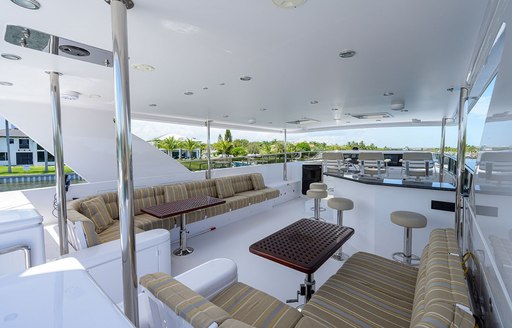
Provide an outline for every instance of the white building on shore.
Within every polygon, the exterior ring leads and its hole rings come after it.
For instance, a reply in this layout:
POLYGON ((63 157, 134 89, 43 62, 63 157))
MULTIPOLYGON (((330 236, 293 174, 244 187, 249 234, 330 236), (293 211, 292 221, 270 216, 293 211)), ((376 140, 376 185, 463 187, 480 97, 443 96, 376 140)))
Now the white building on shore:
MULTIPOLYGON (((11 158, 10 163, 12 166, 19 165, 45 165, 45 157, 49 165, 53 165, 54 157, 43 148, 21 131, 19 129, 10 127, 9 132, 9 149, 11 158)), ((6 134, 6 129, 0 129, 0 165, 4 166, 8 166, 8 156, 6 134)))

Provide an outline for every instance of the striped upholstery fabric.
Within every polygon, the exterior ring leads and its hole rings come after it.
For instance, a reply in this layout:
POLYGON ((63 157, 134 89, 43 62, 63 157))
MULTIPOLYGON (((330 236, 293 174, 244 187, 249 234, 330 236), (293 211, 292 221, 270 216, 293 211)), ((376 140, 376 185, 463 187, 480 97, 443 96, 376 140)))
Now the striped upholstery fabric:
POLYGON ((223 328, 254 328, 254 327, 243 322, 235 319, 229 319, 225 321, 218 327, 223 328))
POLYGON ((156 202, 157 205, 165 203, 165 201, 164 188, 168 185, 159 185, 153 187, 154 195, 156 202))
MULTIPOLYGON (((206 215, 205 210, 197 210, 199 211, 189 212, 191 213, 186 213, 186 219, 187 223, 191 223, 199 221, 205 219, 206 215)), ((176 218, 176 224, 180 225, 180 219, 178 215, 176 218)))
POLYGON ((232 196, 234 197, 225 198, 226 204, 228 206, 229 210, 236 210, 244 207, 249 206, 250 202, 249 203, 249 198, 242 196, 232 196))
POLYGON ((215 182, 218 195, 219 198, 226 198, 231 197, 235 195, 235 192, 230 178, 218 178, 220 179, 215 179, 215 182))
POLYGON ((250 203, 254 204, 266 201, 268 198, 269 200, 268 195, 266 190, 251 190, 253 191, 248 191, 242 192, 235 194, 238 196, 243 196, 248 198, 250 203))
POLYGON ((429 253, 432 254, 439 252, 446 254, 447 253, 460 254, 456 239, 454 229, 433 229, 430 235, 429 242, 429 253))
POLYGON ((163 187, 164 191, 164 202, 167 203, 173 201, 183 200, 189 198, 186 186, 183 184, 176 184, 174 185, 168 185, 163 187))
POLYGON ((224 203, 226 204, 221 204, 211 207, 206 208, 203 210, 206 217, 211 217, 229 212, 229 208, 228 204, 224 203))
POLYGON ((414 297, 418 269, 372 254, 364 252, 358 252, 349 258, 337 274, 342 276, 347 280, 354 280, 364 284, 398 299, 407 301, 412 304, 414 297))
POLYGON ((250 174, 245 174, 243 175, 238 175, 229 177, 231 180, 235 193, 236 194, 247 191, 254 190, 250 174))
POLYGON ((242 283, 238 282, 229 287, 216 296, 211 302, 222 308, 234 318, 254 327, 261 328, 270 327, 277 328, 294 327, 301 317, 300 312, 269 295, 255 289, 242 283))
POLYGON ((96 246, 99 242, 98 236, 95 230, 95 226, 93 222, 88 218, 81 214, 76 210, 72 208, 68 208, 67 213, 67 219, 74 223, 81 221, 83 225, 87 246, 88 247, 96 246))
POLYGON ((154 196, 154 193, 153 188, 148 187, 150 188, 143 188, 135 189, 134 192, 133 196, 134 206, 134 214, 137 215, 141 214, 143 208, 156 205, 156 200, 154 196))
POLYGON ((266 188, 263 177, 261 173, 255 173, 250 175, 254 190, 261 190, 266 188))
POLYGON ((326 328, 328 327, 318 321, 310 317, 302 317, 299 321, 295 327, 296 328, 326 328))
POLYGON ((216 185, 214 180, 205 180, 201 181, 195 181, 186 183, 186 186, 189 197, 201 196, 205 196, 218 197, 216 185))
POLYGON ((220 324, 230 318, 229 314, 203 297, 168 275, 160 272, 158 273, 150 274, 143 276, 140 280, 141 285, 148 289, 154 295, 177 314, 191 324, 194 328, 208 328, 213 322, 220 324))
POLYGON ((119 212, 118 199, 117 192, 109 192, 98 195, 102 197, 104 201, 108 211, 112 219, 118 219, 119 217, 119 212))
POLYGON ((177 217, 161 218, 156 217, 146 213, 142 213, 142 214, 135 216, 134 221, 135 219, 135 227, 139 228, 145 231, 156 229, 160 229, 158 228, 169 230, 175 227, 177 217))
MULTIPOLYGON (((120 238, 120 229, 119 220, 114 220, 114 223, 105 230, 99 234, 98 235, 98 239, 99 243, 105 243, 111 241, 116 240, 120 238)), ((145 231, 141 229, 136 227, 135 227, 135 232, 136 234, 145 231)))
POLYGON ((95 226, 95 231, 99 234, 113 224, 114 222, 108 211, 104 201, 102 197, 95 197, 81 203, 80 207, 81 209, 81 213, 90 219, 91 219, 95 226))
POLYGON ((353 279, 347 279, 346 281, 342 275, 335 275, 330 278, 317 290, 312 298, 303 308, 302 313, 304 316, 311 317, 328 327, 409 327, 412 310, 412 303, 407 301, 398 299, 353 279))

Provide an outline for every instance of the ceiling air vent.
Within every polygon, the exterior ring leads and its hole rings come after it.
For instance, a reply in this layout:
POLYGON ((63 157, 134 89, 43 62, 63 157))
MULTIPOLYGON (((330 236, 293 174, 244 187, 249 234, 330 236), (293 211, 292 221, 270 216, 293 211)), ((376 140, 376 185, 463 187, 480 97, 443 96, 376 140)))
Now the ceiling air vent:
POLYGON ((302 125, 307 124, 319 122, 320 121, 315 119, 304 117, 303 118, 293 121, 286 122, 286 123, 298 125, 302 125))
POLYGON ((381 112, 379 113, 375 113, 355 114, 346 114, 349 116, 359 119, 377 119, 390 118, 394 116, 389 113, 385 112, 381 112))

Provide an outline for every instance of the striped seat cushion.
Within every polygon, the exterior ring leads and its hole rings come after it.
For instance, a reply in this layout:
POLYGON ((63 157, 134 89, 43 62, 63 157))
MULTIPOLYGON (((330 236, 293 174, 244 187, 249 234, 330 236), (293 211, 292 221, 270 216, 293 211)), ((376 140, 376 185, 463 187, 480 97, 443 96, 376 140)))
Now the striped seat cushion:
POLYGON ((248 198, 249 202, 252 204, 254 204, 266 201, 268 198, 266 190, 251 190, 253 191, 248 191, 240 192, 235 195, 240 196, 242 196, 248 198))
POLYGON ((202 181, 197 181, 189 182, 185 184, 187 189, 188 195, 190 197, 203 196, 218 197, 218 195, 216 185, 214 180, 200 180, 202 181))
MULTIPOLYGON (((98 235, 98 242, 100 243, 104 243, 120 239, 120 228, 119 221, 114 219, 114 223, 105 230, 99 234, 98 235)), ((135 234, 140 233, 145 231, 142 229, 135 227, 135 234)))
POLYGON ((149 188, 145 188, 135 189, 134 192, 133 196, 134 206, 134 214, 137 215, 143 213, 142 210, 144 208, 156 205, 156 199, 154 195, 154 191, 153 188, 147 187, 149 188))
POLYGON ((244 207, 249 206, 250 202, 249 203, 249 198, 242 196, 237 196, 239 195, 230 197, 224 199, 226 202, 227 207, 228 205, 229 210, 236 210, 244 207))
POLYGON ((238 282, 229 287, 216 296, 211 302, 222 308, 227 312, 235 319, 257 328, 263 328, 268 327, 279 328, 294 327, 301 317, 300 312, 269 295, 253 288, 242 283, 238 282))
POLYGON ((387 294, 398 299, 406 301, 412 304, 414 297, 418 269, 372 254, 364 252, 358 252, 349 258, 336 275, 342 276, 347 280, 355 281, 366 285, 379 291, 387 294))
POLYGON ((225 321, 218 327, 223 328, 252 328, 254 327, 238 320, 234 319, 229 319, 225 321))
POLYGON ((221 323, 230 318, 229 314, 200 295, 196 293, 181 283, 165 273, 159 272, 143 276, 140 280, 141 285, 148 289, 151 293, 165 304, 178 315, 184 319, 196 328, 207 328, 214 322, 220 325, 221 323))
POLYGON ((231 176, 230 177, 235 193, 236 194, 247 191, 254 190, 254 189, 251 178, 251 174, 245 174, 241 175, 231 176))
POLYGON ((398 299, 355 280, 346 280, 340 275, 335 275, 330 278, 315 293, 309 302, 303 307, 302 314, 307 317, 310 317, 328 327, 409 327, 411 317, 412 307, 410 302, 398 299))
POLYGON ((160 218, 151 215, 146 213, 143 213, 135 216, 135 226, 140 229, 146 231, 154 229, 164 229, 169 230, 175 227, 176 221, 176 217, 160 218))
POLYGON ((92 220, 95 226, 95 232, 99 234, 113 224, 114 222, 108 211, 108 210, 102 197, 99 196, 82 202, 80 206, 82 214, 92 220))
POLYGON ((235 192, 230 178, 218 178, 220 179, 215 179, 215 183, 219 199, 220 198, 226 198, 234 196, 235 192))
POLYGON ((188 198, 188 193, 185 185, 183 184, 176 184, 172 185, 168 185, 163 187, 164 193, 164 202, 167 203, 174 201, 183 200, 188 198))
POLYGON ((266 188, 263 177, 261 173, 254 173, 249 177, 251 177, 251 181, 255 190, 261 190, 266 188))

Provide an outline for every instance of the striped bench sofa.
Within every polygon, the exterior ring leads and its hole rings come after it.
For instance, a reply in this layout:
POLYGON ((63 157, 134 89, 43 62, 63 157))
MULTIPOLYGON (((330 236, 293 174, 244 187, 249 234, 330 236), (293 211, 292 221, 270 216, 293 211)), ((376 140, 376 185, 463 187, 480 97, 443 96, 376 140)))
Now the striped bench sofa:
MULTIPOLYGON (((177 216, 161 219, 141 211, 143 208, 172 201, 181 200, 200 195, 225 199, 226 203, 187 214, 187 222, 191 223, 275 198, 279 196, 279 190, 265 186, 263 176, 259 173, 254 173, 217 178, 215 179, 155 186, 135 189, 133 197, 134 205, 134 216, 135 232, 138 233, 154 229, 165 229, 169 230, 175 227, 178 218, 177 216)), ((70 240, 74 248, 78 250, 119 239, 119 224, 118 197, 116 192, 109 192, 74 200, 67 203, 67 216, 71 233, 70 240)))
POLYGON ((436 229, 431 232, 429 243, 424 249, 419 268, 410 267, 379 256, 363 252, 356 253, 346 261, 342 268, 322 285, 300 312, 269 295, 239 282, 234 283, 208 299, 194 292, 180 282, 165 274, 161 273, 146 275, 141 278, 141 285, 167 306, 169 310, 175 313, 197 328, 216 327, 252 327, 297 328, 316 327, 324 328, 347 327, 443 327, 471 328, 475 326, 475 321, 470 309, 468 292, 461 264, 461 258, 452 229, 436 229))

